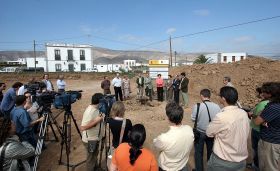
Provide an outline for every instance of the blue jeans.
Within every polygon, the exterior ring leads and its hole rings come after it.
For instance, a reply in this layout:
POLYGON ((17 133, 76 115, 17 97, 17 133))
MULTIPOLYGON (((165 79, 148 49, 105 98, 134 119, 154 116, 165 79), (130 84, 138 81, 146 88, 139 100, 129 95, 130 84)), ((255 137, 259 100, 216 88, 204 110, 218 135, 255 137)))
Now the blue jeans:
POLYGON ((214 139, 212 138, 207 137, 206 133, 200 132, 200 134, 199 138, 195 144, 194 143, 195 151, 195 165, 196 171, 203 171, 204 169, 203 162, 204 144, 205 143, 206 143, 207 153, 207 159, 208 161, 211 155, 214 142, 214 139))
POLYGON ((253 159, 254 167, 255 165, 258 169, 259 165, 258 152, 258 143, 260 139, 260 132, 256 131, 257 130, 252 129, 251 134, 251 141, 253 152, 253 159))

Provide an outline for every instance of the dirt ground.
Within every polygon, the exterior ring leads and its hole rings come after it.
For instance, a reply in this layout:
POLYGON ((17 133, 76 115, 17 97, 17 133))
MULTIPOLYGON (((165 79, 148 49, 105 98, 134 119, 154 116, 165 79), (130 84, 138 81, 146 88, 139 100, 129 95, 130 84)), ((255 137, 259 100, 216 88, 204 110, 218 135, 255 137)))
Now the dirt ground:
MULTIPOLYGON (((212 97, 212 101, 218 103, 218 89, 223 86, 222 81, 224 76, 231 76, 234 84, 239 91, 241 103, 245 106, 254 106, 258 101, 255 96, 255 88, 265 81, 280 81, 280 61, 273 61, 262 59, 251 59, 231 64, 222 64, 198 65, 179 67, 171 70, 171 74, 174 75, 180 72, 185 71, 190 79, 189 90, 190 103, 189 108, 185 109, 183 124, 193 125, 190 118, 191 112, 191 108, 195 103, 199 102, 199 91, 203 88, 210 88, 213 92, 212 97)), ((144 146, 154 152, 157 157, 159 153, 153 148, 152 140, 160 134, 168 130, 168 121, 165 115, 165 108, 166 102, 161 102, 153 101, 154 107, 142 105, 136 102, 136 91, 135 78, 131 79, 132 90, 131 99, 124 102, 126 107, 125 117, 130 119, 133 124, 140 123, 144 124, 147 132, 147 138, 144 146)), ((67 90, 83 90, 82 99, 73 104, 72 105, 72 110, 78 125, 80 125, 83 113, 87 106, 89 105, 91 96, 95 93, 102 92, 100 86, 103 75, 97 75, 93 74, 66 74, 67 90)), ((66 170, 66 167, 58 164, 61 149, 60 142, 56 142, 46 141, 47 147, 40 157, 39 161, 38 170, 46 171, 47 170, 51 170, 55 171, 66 170)), ((75 164, 85 160, 86 156, 86 151, 72 121, 70 163, 75 164)), ((32 75, 20 75, 0 74, 0 80, 4 80, 9 86, 14 82, 18 80, 23 82, 27 82, 27 78, 32 75)), ((194 166, 194 150, 192 150, 188 164, 193 168, 194 166)), ((64 113, 61 113, 56 119, 61 127, 62 126, 64 113)), ((248 140, 249 154, 248 162, 251 162, 251 155, 250 140, 248 140)), ((58 74, 51 74, 50 76, 54 84, 58 74)), ((83 164, 75 169, 81 171, 85 170, 85 164, 83 164)), ((65 150, 63 150, 63 161, 66 162, 66 157, 65 150)), ((50 130, 49 135, 52 140, 53 137, 52 132, 50 130)), ((41 79, 41 75, 36 75, 38 80, 41 79)), ((53 110, 54 116, 59 111, 53 110)))

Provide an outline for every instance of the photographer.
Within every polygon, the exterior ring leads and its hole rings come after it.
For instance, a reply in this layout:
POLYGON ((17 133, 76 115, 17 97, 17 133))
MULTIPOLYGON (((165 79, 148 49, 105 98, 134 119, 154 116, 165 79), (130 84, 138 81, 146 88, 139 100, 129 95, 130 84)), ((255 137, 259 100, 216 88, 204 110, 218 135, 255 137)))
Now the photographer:
POLYGON ((38 123, 44 120, 44 117, 42 117, 33 121, 31 119, 28 113, 24 107, 24 106, 26 103, 26 97, 21 95, 19 96, 17 96, 15 101, 16 105, 16 106, 11 112, 11 120, 15 123, 16 127, 16 132, 19 137, 21 141, 26 141, 30 143, 33 147, 36 147, 37 142, 36 141, 35 135, 32 127, 37 123, 38 123))
POLYGON ((15 131, 16 129, 14 124, 9 120, 5 120, 2 118, 0 118, 0 125, 2 125, 0 132, 1 137, 0 138, 0 146, 1 144, 0 150, 1 158, 0 163, 0 167, 1 167, 3 171, 12 171, 19 170, 23 169, 27 171, 31 170, 29 164, 27 160, 28 159, 34 155, 35 151, 34 147, 27 142, 20 142, 18 136, 14 134, 16 133, 15 131), (2 151, 4 155, 2 157, 2 151))
POLYGON ((97 162, 98 153, 99 153, 98 149, 100 140, 103 135, 104 125, 103 121, 104 119, 104 115, 100 113, 98 107, 99 101, 103 96, 103 94, 99 93, 95 93, 92 97, 91 102, 92 103, 88 106, 83 115, 81 126, 80 130, 82 131, 82 140, 86 149, 87 149, 87 154, 86 167, 87 171, 91 171, 94 170, 97 162))
POLYGON ((8 89, 8 90, 5 94, 1 103, 1 110, 4 116, 4 117, 9 119, 10 117, 10 113, 14 106, 15 105, 16 93, 18 90, 23 84, 21 82, 17 82, 13 84, 12 88, 8 89))

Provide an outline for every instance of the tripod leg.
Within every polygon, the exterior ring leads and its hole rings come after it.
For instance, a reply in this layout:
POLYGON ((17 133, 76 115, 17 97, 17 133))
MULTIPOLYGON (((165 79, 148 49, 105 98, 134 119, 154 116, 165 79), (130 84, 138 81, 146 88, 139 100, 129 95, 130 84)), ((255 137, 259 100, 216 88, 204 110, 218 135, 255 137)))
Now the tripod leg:
POLYGON ((53 123, 56 127, 60 135, 62 136, 61 127, 60 128, 56 120, 51 112, 50 113, 50 120, 52 125, 53 123))
POLYGON ((45 120, 41 123, 40 128, 39 135, 36 148, 35 153, 36 157, 35 158, 34 164, 33 171, 36 171, 38 162, 39 156, 41 153, 42 148, 44 140, 45 134, 47 128, 48 118, 49 118, 48 115, 49 117, 48 113, 43 114, 45 115, 45 120))
POLYGON ((81 139, 82 137, 80 130, 78 126, 75 118, 74 117, 72 112, 71 111, 71 116, 76 128, 78 133, 79 133, 80 137, 81 139))
POLYGON ((59 141, 54 129, 51 122, 50 121, 49 126, 50 126, 56 141, 57 143, 59 141))
POLYGON ((63 128, 62 129, 61 144, 60 158, 59 161, 60 165, 62 162, 62 154, 64 146, 64 143, 66 143, 66 138, 65 140, 66 136, 66 123, 67 125, 66 120, 66 115, 64 115, 63 128))

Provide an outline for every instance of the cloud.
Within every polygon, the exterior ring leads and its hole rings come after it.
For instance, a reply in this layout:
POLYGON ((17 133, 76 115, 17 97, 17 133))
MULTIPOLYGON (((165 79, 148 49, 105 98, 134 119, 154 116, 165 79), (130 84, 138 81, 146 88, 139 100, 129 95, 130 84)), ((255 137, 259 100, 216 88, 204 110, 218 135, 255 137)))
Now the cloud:
POLYGON ((198 16, 206 16, 210 15, 210 11, 206 9, 201 9, 197 10, 194 10, 193 13, 198 16))
POLYGON ((244 43, 249 42, 253 40, 253 37, 249 36, 240 36, 242 37, 238 37, 234 38, 234 42, 237 43, 244 43))
POLYGON ((166 31, 167 34, 171 34, 175 32, 176 32, 176 28, 168 28, 166 31))

